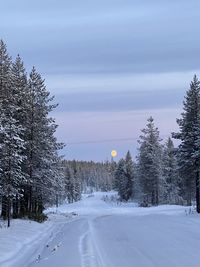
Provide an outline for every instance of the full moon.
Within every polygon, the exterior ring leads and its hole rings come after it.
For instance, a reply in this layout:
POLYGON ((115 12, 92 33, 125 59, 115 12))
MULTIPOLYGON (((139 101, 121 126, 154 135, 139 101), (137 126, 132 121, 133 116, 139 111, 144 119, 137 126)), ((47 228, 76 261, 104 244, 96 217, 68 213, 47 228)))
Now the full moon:
POLYGON ((117 156, 117 151, 116 150, 112 150, 111 153, 111 155, 113 158, 117 156))

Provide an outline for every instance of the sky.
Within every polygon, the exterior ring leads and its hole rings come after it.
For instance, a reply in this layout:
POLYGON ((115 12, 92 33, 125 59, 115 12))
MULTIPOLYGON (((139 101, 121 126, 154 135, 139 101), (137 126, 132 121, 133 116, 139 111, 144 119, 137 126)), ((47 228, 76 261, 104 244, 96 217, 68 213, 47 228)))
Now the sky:
POLYGON ((62 152, 66 159, 93 160, 97 161, 110 160, 110 151, 115 148, 118 152, 118 159, 124 156, 129 149, 133 157, 137 156, 138 140, 141 129, 145 127, 147 118, 152 115, 155 120, 155 125, 160 129, 160 135, 164 142, 173 131, 178 131, 176 120, 180 115, 184 96, 195 73, 200 75, 200 37, 199 33, 200 17, 199 13, 200 7, 200 0, 150 0, 36 0, 32 1, 22 0, 7 0, 1 2, 0 31, 0 37, 6 42, 9 53, 15 58, 17 54, 21 56, 29 73, 33 65, 44 77, 48 89, 60 105, 52 114, 59 125, 57 132, 58 141, 63 141, 66 145, 62 152))

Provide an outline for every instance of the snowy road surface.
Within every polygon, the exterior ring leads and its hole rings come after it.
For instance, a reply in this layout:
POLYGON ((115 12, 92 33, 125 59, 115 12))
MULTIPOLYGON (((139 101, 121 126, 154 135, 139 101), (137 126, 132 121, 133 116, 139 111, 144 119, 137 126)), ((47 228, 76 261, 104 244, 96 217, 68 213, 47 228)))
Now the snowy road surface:
POLYGON ((59 208, 59 212, 75 212, 79 214, 76 218, 66 223, 55 236, 51 241, 46 241, 39 255, 35 255, 35 260, 29 265, 19 265, 14 267, 109 267, 200 267, 200 218, 197 214, 189 215, 185 214, 185 207, 175 206, 163 206, 152 208, 142 208, 134 207, 134 203, 120 206, 110 203, 106 203, 101 200, 103 193, 96 193, 94 197, 85 198, 80 202, 69 205, 64 205, 59 208))

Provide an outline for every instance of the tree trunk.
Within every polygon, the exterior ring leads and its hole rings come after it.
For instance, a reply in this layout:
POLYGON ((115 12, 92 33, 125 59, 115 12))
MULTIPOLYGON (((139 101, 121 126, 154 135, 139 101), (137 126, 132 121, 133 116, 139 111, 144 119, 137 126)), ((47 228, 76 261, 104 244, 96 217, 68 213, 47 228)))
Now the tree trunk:
POLYGON ((56 195, 56 206, 58 209, 59 202, 58 199, 59 201, 58 194, 56 194, 56 195))
POLYGON ((5 221, 7 218, 7 198, 8 197, 4 196, 2 198, 2 208, 1 215, 5 221))
POLYGON ((12 207, 13 205, 13 218, 18 218, 19 214, 18 201, 18 197, 16 194, 16 196, 13 200, 12 207))
POLYGON ((199 182, 200 178, 200 176, 199 178, 200 174, 199 170, 197 170, 196 175, 196 209, 197 213, 200 213, 200 187, 199 189, 200 184, 199 182))
POLYGON ((11 212, 11 199, 9 195, 8 197, 7 212, 7 226, 10 227, 11 212))

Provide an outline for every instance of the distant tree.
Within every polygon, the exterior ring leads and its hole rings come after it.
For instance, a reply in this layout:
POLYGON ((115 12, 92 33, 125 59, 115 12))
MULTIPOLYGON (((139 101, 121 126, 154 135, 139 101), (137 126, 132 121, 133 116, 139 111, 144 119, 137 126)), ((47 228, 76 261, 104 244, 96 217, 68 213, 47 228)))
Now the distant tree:
POLYGON ((127 183, 126 170, 125 161, 124 159, 120 159, 117 165, 117 167, 115 173, 115 187, 119 195, 121 200, 125 200, 126 201, 128 200, 127 191, 127 183))
POLYGON ((121 200, 127 201, 131 198, 133 197, 133 190, 134 172, 134 168, 132 158, 130 152, 128 151, 126 155, 125 159, 122 159, 118 162, 115 173, 115 178, 114 185, 119 195, 121 200))
POLYGON ((152 117, 147 120, 148 122, 146 128, 142 130, 142 134, 139 141, 140 147, 139 146, 138 167, 138 174, 141 188, 142 198, 145 203, 153 205, 158 205, 160 200, 160 190, 162 174, 162 162, 161 164, 162 147, 160 143, 159 131, 154 125, 154 121, 152 117))
POLYGON ((134 166, 133 161, 131 156, 130 151, 128 151, 125 158, 125 173, 127 181, 126 198, 129 199, 133 197, 134 187, 134 177, 135 179, 134 166))
POLYGON ((178 169, 177 159, 176 157, 175 150, 173 142, 171 138, 168 138, 168 139, 164 147, 163 156, 163 171, 162 175, 163 181, 163 194, 162 199, 163 197, 163 202, 170 204, 180 204, 181 200, 180 193, 180 179, 178 169))
POLYGON ((84 192, 84 193, 88 192, 97 191, 109 191, 113 189, 114 171, 113 166, 117 166, 109 162, 102 163, 104 162, 82 161, 77 161, 73 160, 75 161, 64 161, 64 166, 70 166, 72 170, 75 170, 75 180, 77 185, 79 198, 80 198, 80 192, 84 192))
POLYGON ((72 203, 74 200, 74 175, 73 171, 70 166, 66 166, 64 167, 65 171, 64 173, 65 177, 65 193, 68 203, 72 203))

